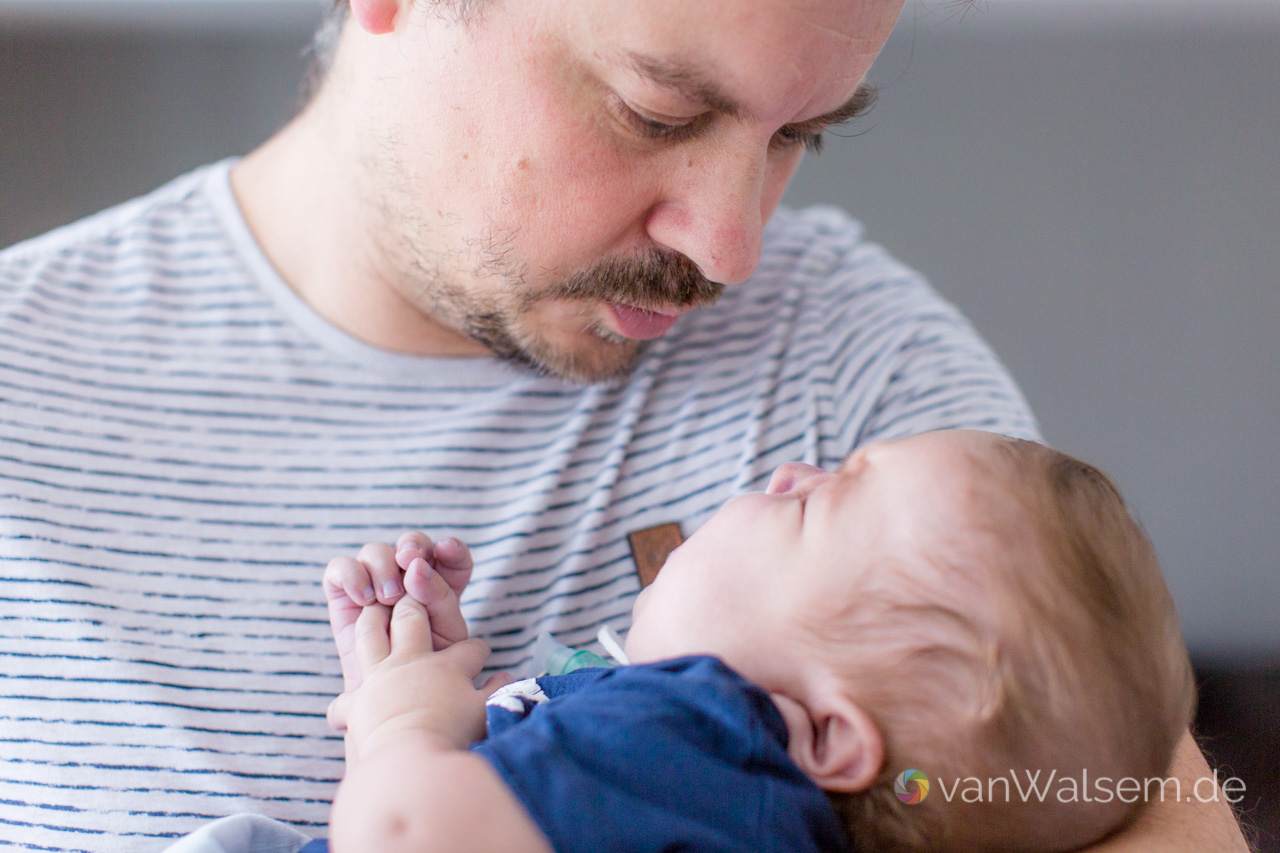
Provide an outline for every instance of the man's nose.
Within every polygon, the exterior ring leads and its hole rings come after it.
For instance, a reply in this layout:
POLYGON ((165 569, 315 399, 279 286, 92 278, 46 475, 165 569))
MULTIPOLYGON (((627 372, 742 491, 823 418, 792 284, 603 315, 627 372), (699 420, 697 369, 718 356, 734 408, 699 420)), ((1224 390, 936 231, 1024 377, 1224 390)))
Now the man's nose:
POLYGON ((827 477, 831 473, 820 468, 800 462, 788 462, 775 469, 765 490, 766 494, 779 494, 788 492, 797 488, 816 477, 827 477))
POLYGON ((748 153, 714 152, 701 157, 680 162, 679 174, 671 176, 667 192, 650 212, 647 227, 650 238, 660 245, 684 255, 694 262, 704 276, 712 281, 729 285, 741 283, 753 273, 760 260, 764 220, 765 161, 748 153))

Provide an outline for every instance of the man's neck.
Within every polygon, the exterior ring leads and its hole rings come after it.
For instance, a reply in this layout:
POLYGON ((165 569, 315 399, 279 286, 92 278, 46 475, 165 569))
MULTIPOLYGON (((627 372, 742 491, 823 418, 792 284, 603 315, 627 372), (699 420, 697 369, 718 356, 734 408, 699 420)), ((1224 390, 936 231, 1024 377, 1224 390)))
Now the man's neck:
POLYGON ((323 318, 346 333, 386 350, 425 356, 484 356, 489 350, 435 320, 411 303, 391 283, 392 272, 371 229, 374 218, 361 194, 354 165, 359 158, 341 153, 351 139, 331 130, 330 105, 314 102, 295 120, 232 168, 231 186, 249 228, 265 254, 286 283, 323 318))

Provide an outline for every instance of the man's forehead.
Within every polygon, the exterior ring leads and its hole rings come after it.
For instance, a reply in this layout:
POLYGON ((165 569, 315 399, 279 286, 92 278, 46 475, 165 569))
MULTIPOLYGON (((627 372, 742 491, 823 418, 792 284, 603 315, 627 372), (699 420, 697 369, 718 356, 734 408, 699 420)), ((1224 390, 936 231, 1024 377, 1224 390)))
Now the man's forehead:
MULTIPOLYGON (((876 26, 851 26, 846 23, 850 16, 842 15, 836 25, 825 23, 817 16, 809 15, 801 18, 805 26, 837 42, 843 42, 848 49, 859 52, 877 52, 892 26, 896 23, 896 15, 878 18, 876 26)), ((901 5, 894 0, 869 0, 864 6, 882 6, 887 10, 891 11, 901 5)), ((795 4, 802 8, 830 7, 832 4, 823 0, 812 0, 812 2, 803 2, 795 4)))
POLYGON ((798 121, 838 111, 845 117, 856 108, 848 103, 895 22, 901 0, 813 0, 799 4, 789 0, 700 0, 696 3, 657 0, 651 3, 581 7, 594 41, 609 62, 725 114, 748 119, 798 121))

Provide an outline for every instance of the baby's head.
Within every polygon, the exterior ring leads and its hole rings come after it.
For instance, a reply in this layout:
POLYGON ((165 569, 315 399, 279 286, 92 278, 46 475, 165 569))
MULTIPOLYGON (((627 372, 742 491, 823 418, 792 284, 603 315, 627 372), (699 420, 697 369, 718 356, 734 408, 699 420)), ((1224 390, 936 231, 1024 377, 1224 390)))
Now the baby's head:
POLYGON ((1162 777, 1192 711, 1192 676, 1172 605, 1151 546, 1107 477, 1084 463, 1036 444, 979 432, 946 431, 872 445, 851 456, 835 473, 794 464, 777 469, 766 492, 733 498, 675 552, 636 603, 627 651, 635 662, 695 653, 713 654, 770 692, 788 725, 790 755, 834 799, 859 849, 1057 851, 1086 845, 1122 824, 1137 806, 1113 800, 1061 803, 1058 783, 1043 800, 1023 801, 1012 782, 989 784, 988 780, 1042 771, 1038 779, 1109 779, 1162 777), (935 786, 925 801, 906 805, 894 793, 895 776, 907 769, 923 770, 935 786), (982 802, 973 800, 971 779, 981 780, 982 802))

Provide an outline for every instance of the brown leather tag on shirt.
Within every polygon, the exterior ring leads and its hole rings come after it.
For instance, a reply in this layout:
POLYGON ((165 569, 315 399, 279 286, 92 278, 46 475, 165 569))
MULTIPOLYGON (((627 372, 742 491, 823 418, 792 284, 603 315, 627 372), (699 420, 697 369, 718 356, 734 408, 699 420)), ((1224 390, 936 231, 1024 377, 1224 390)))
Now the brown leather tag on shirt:
POLYGON ((671 552, 684 541, 679 524, 672 522, 628 533, 628 538, 637 573, 642 588, 650 584, 657 575, 671 552))

